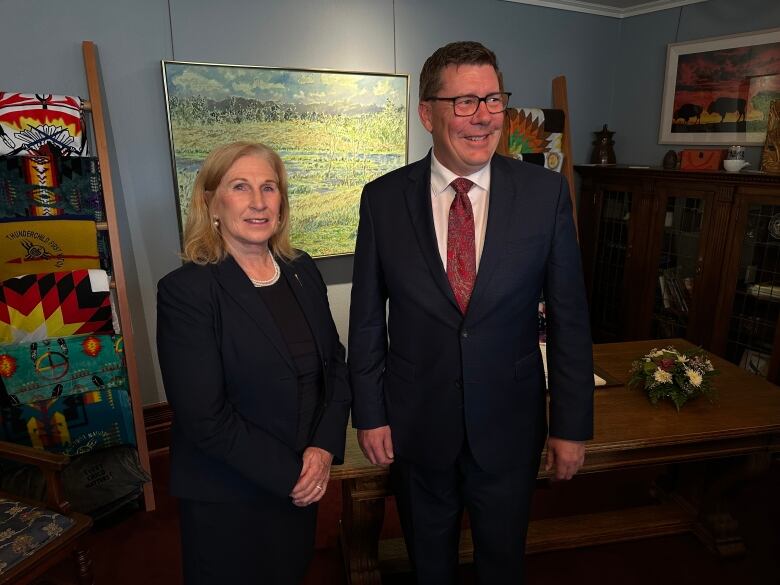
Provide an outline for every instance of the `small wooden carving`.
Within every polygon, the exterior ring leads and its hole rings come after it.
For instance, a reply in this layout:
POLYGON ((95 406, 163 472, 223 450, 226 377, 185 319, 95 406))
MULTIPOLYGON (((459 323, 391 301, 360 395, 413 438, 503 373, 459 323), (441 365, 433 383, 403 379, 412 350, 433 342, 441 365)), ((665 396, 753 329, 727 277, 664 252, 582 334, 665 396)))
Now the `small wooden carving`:
POLYGON ((766 138, 762 153, 760 170, 772 173, 780 173, 780 100, 774 100, 770 103, 768 118, 766 138))

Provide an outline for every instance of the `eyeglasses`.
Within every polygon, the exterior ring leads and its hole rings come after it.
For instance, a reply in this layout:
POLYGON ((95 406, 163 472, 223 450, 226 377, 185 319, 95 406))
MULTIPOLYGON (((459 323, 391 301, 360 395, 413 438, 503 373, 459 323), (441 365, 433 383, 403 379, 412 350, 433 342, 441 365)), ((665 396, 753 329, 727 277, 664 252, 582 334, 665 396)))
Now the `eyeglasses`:
POLYGON ((423 101, 447 101, 452 103, 454 114, 460 117, 466 117, 474 115, 478 110, 481 102, 485 103, 487 111, 492 114, 502 113, 506 110, 511 92, 500 92, 481 97, 473 95, 450 97, 427 97, 423 101))

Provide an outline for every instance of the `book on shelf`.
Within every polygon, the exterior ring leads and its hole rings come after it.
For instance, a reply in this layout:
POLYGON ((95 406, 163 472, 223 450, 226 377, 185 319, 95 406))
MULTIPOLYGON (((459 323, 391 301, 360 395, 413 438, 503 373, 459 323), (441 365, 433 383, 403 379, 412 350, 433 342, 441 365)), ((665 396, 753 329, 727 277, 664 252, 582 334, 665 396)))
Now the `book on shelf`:
POLYGON ((768 369, 771 356, 770 354, 764 353, 751 349, 745 349, 740 362, 740 366, 750 372, 759 376, 766 377, 768 373, 768 369))
POLYGON ((659 284, 662 296, 662 300, 664 308, 670 308, 670 300, 669 293, 666 286, 665 279, 663 273, 659 275, 659 284))
POLYGON ((669 269, 659 272, 659 285, 661 289, 662 297, 664 308, 673 310, 678 313, 688 313, 689 309, 689 302, 692 297, 693 285, 693 279, 690 277, 681 277, 675 274, 674 270, 669 269))
POLYGON ((764 300, 771 300, 780 301, 780 285, 776 285, 772 283, 763 283, 751 284, 747 289, 748 294, 764 300))

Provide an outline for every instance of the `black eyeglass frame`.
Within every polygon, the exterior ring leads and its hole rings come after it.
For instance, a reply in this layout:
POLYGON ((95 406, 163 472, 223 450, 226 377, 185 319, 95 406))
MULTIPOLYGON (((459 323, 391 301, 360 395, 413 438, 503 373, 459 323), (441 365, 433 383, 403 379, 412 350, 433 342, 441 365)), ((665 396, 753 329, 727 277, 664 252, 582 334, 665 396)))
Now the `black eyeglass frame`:
POLYGON ((509 92, 495 92, 482 97, 474 95, 466 95, 451 97, 443 97, 431 96, 426 98, 422 101, 447 101, 451 103, 453 108, 453 115, 460 117, 470 117, 477 113, 479 109, 480 103, 484 102, 488 113, 497 114, 506 111, 509 103, 509 99, 513 93, 509 92), (456 110, 456 101, 465 98, 473 98, 476 102, 473 112, 466 114, 459 114, 456 110), (506 96, 505 101, 501 100, 503 107, 501 110, 495 112, 491 111, 487 101, 490 98, 495 96, 506 96))

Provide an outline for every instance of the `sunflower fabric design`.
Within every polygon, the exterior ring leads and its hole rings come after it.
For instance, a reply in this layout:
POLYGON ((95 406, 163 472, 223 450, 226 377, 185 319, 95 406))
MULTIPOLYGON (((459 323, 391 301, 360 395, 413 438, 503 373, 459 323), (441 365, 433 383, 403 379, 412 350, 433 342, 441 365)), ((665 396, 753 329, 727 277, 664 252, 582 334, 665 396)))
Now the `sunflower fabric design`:
POLYGON ((504 145, 506 155, 518 159, 543 166, 553 171, 560 172, 563 163, 562 136, 564 125, 564 114, 562 110, 550 109, 526 108, 519 109, 509 108, 504 121, 504 135, 508 136, 508 144, 504 145))

